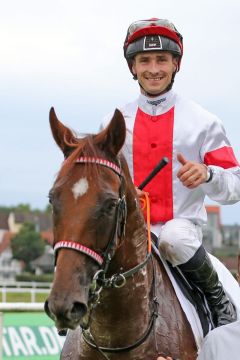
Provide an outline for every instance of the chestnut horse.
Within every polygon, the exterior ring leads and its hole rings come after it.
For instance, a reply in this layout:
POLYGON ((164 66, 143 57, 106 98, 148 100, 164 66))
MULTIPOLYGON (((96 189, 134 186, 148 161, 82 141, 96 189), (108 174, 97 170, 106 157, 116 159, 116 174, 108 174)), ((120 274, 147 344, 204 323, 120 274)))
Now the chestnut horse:
POLYGON ((65 156, 65 160, 49 195, 53 211, 54 237, 54 246, 56 257, 56 269, 51 293, 45 304, 45 311, 53 319, 58 330, 69 329, 61 356, 65 360, 100 360, 104 359, 121 360, 156 360, 158 355, 167 355, 183 360, 196 360, 197 349, 191 328, 180 305, 164 267, 157 257, 149 253, 145 223, 134 186, 125 160, 120 151, 125 141, 126 131, 124 119, 120 111, 116 110, 108 127, 95 135, 90 135, 79 139, 71 131, 58 120, 52 107, 50 114, 50 121, 53 137, 65 156))

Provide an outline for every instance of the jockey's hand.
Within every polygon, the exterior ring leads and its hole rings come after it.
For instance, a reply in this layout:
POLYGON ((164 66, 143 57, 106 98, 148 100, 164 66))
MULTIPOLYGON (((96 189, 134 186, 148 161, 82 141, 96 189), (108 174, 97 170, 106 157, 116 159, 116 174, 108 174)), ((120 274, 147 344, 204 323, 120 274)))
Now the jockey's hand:
POLYGON ((201 184, 206 182, 208 177, 207 166, 193 161, 189 161, 184 158, 182 154, 178 153, 180 154, 177 154, 177 158, 181 165, 182 165, 180 169, 177 174, 177 176, 184 186, 185 186, 190 189, 193 189, 197 187, 201 184))
POLYGON ((157 360, 172 360, 172 358, 170 357, 165 358, 163 357, 158 357, 157 360))
POLYGON ((144 197, 144 191, 141 190, 136 187, 136 191, 138 196, 138 198, 144 197))

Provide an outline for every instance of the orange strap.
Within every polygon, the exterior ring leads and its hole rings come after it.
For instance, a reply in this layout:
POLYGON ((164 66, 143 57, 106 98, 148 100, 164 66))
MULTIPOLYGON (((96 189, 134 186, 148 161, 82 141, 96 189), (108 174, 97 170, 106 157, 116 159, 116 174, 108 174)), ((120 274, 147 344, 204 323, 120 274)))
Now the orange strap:
POLYGON ((143 192, 143 196, 141 197, 140 198, 141 205, 142 211, 146 210, 146 219, 147 225, 148 243, 148 253, 151 253, 151 240, 150 223, 150 203, 149 194, 147 192, 143 192))

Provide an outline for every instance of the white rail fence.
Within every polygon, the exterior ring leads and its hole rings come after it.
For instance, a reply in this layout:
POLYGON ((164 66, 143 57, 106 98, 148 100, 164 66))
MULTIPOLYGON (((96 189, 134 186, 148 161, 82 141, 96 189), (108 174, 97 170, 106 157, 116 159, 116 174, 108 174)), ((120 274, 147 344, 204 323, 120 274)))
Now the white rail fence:
POLYGON ((3 334, 3 322, 2 313, 6 311, 14 311, 18 312, 24 311, 28 311, 32 312, 37 311, 44 311, 44 302, 36 302, 36 298, 37 294, 46 294, 46 299, 51 289, 51 283, 47 283, 43 282, 42 283, 36 282, 4 282, 0 281, 0 293, 1 297, 0 306, 0 360, 4 359, 3 358, 3 348, 2 344, 3 334), (8 294, 21 294, 26 293, 30 295, 30 302, 17 302, 13 303, 8 301, 8 294))
MULTIPOLYGON (((33 312, 36 311, 44 311, 44 303, 12 303, 8 302, 6 303, 0 303, 0 313, 6 311, 20 312, 25 311, 33 312)), ((1 328, 0 330, 1 332, 1 328)))
POLYGON ((2 314, 0 311, 0 360, 4 359, 3 358, 3 342, 2 344, 3 340, 3 321, 2 314))
POLYGON ((0 289, 1 287, 12 288, 20 288, 24 287, 33 288, 50 288, 52 284, 53 283, 47 282, 37 282, 33 281, 29 282, 15 281, 5 282, 7 281, 0 281, 0 289))
POLYGON ((34 310, 43 310, 43 303, 37 302, 37 294, 45 294, 47 298, 51 288, 52 283, 40 282, 0 282, 0 294, 1 300, 0 307, 0 311, 9 310, 21 310, 25 309, 34 310), (29 303, 24 303, 19 301, 11 304, 8 298, 8 295, 13 294, 24 294, 29 294, 29 303))
POLYGON ((30 301, 31 303, 35 303, 36 301, 36 295, 39 294, 46 294, 46 298, 48 293, 49 295, 50 289, 42 288, 12 288, 2 287, 1 289, 0 287, 0 292, 2 295, 2 302, 7 302, 7 294, 11 294, 15 293, 16 294, 29 293, 30 295, 30 301))

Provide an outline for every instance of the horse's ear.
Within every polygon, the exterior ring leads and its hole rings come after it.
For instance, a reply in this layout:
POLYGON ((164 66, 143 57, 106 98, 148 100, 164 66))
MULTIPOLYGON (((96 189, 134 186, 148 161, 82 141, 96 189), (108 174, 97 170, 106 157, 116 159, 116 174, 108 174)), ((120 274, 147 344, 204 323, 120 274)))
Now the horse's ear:
POLYGON ((71 149, 68 145, 70 143, 74 142, 75 137, 74 136, 71 130, 62 124, 57 117, 54 109, 53 106, 50 110, 49 117, 50 125, 53 136, 56 143, 60 148, 64 154, 65 158, 66 157, 68 156, 71 149))
POLYGON ((105 144, 104 144, 106 149, 112 154, 115 156, 118 154, 122 147, 125 141, 126 133, 126 126, 124 118, 121 112, 117 109, 116 109, 112 118, 107 128, 107 135, 105 144))

